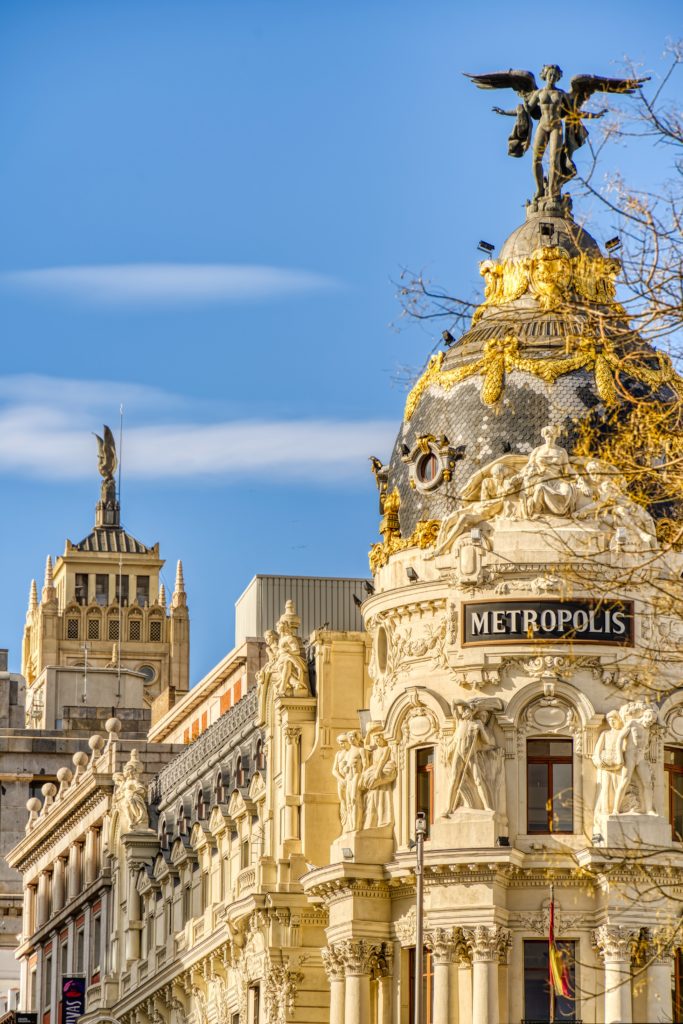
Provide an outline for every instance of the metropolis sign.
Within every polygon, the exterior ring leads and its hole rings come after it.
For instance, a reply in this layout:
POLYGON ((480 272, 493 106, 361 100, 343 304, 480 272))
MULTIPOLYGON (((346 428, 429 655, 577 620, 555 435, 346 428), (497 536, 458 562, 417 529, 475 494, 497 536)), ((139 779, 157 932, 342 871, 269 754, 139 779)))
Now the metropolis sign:
POLYGON ((572 600, 513 600, 465 602, 462 607, 462 645, 513 643, 530 641, 600 643, 626 645, 633 645, 634 610, 632 601, 608 601, 584 599, 572 600))

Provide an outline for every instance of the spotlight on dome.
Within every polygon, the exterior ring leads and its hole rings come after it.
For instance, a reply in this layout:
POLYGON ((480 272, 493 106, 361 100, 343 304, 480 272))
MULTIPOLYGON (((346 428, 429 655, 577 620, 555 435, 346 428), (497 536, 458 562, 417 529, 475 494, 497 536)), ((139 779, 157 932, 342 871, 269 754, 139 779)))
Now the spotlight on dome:
POLYGON ((480 240, 477 246, 478 250, 490 255, 491 253, 495 251, 495 245, 492 244, 483 240, 480 240))
POLYGON ((406 568, 406 575, 410 582, 414 582, 418 581, 419 577, 416 571, 411 565, 406 568))
POLYGON ((616 251, 621 248, 622 244, 621 240, 619 236, 615 236, 605 242, 605 247, 608 251, 612 252, 616 251))

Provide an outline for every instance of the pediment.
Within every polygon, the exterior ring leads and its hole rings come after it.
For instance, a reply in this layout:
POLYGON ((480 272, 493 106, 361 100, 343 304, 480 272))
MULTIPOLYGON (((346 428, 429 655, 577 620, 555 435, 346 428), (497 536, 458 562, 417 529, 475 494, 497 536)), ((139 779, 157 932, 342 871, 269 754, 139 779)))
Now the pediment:
POLYGON ((168 862, 162 853, 159 853, 155 858, 152 871, 152 875, 155 881, 161 881, 168 877, 170 871, 168 862))
POLYGON ((193 852, 185 843, 181 837, 177 837, 174 841, 171 848, 170 855, 171 863, 175 866, 180 866, 193 859, 193 852))
POLYGON ((243 797, 238 790, 233 790, 228 805, 228 815, 236 821, 247 813, 247 807, 243 797))
POLYGON ((209 829, 213 836, 218 836, 228 829, 228 818, 219 805, 215 804, 212 808, 208 823, 209 829))
POLYGON ((190 843, 193 849, 197 850, 205 848, 210 842, 211 836, 204 824, 201 822, 195 822, 192 827, 190 834, 190 843))
POLYGON ((262 774, 258 771, 253 774, 249 787, 248 792, 249 799, 256 803, 265 798, 266 792, 265 781, 262 774))

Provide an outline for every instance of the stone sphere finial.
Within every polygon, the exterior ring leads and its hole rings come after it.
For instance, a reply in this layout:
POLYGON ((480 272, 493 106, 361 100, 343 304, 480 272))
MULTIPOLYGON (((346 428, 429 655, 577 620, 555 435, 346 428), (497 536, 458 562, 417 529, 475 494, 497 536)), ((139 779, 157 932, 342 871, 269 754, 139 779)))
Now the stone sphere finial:
MULTIPOLYGON (((77 751, 73 756, 72 760, 77 769, 80 768, 82 769, 86 767, 88 763, 88 755, 83 751, 77 751)), ((95 738, 96 737, 91 737, 91 740, 95 738)), ((99 736, 98 739, 102 739, 99 736)))
POLYGON ((36 797, 32 797, 27 801, 26 806, 27 810, 32 816, 40 812, 42 805, 41 801, 36 797))
MULTIPOLYGON (((88 745, 92 752, 95 753, 103 748, 106 742, 102 736, 98 734, 93 734, 88 741, 88 745)), ((76 755, 74 755, 74 763, 76 763, 76 755)), ((86 757, 87 762, 87 754, 86 757)))
POLYGON ((117 717, 112 717, 107 720, 105 724, 105 728, 111 739, 112 734, 117 735, 121 731, 122 725, 121 721, 117 717))
POLYGON ((68 785, 71 781, 73 777, 73 773, 66 765, 57 770, 57 778, 60 783, 68 785))

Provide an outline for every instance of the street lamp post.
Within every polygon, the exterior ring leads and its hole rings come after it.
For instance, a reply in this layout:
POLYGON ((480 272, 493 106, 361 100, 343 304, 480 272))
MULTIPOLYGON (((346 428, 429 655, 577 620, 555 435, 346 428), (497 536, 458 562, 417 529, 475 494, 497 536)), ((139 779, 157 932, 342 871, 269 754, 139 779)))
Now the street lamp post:
POLYGON ((425 812, 418 812, 415 825, 416 865, 415 873, 416 879, 416 906, 415 961, 414 1000, 414 1024, 422 1024, 423 984, 423 917, 424 895, 424 842, 427 831, 427 824, 425 812))

